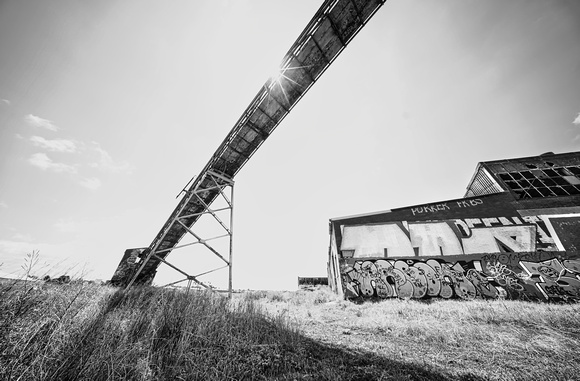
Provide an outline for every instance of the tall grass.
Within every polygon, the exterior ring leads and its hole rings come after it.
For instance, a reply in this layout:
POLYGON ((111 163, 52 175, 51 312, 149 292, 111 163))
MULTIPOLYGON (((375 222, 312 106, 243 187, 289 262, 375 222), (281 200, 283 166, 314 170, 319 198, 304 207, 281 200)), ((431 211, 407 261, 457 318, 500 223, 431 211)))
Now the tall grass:
POLYGON ((322 344, 304 336, 282 314, 266 314, 252 296, 230 300, 215 294, 150 288, 136 288, 126 291, 77 282, 66 285, 20 283, 2 287, 0 294, 0 380, 302 380, 399 379, 401 375, 413 375, 412 380, 446 379, 443 375, 418 367, 368 354, 364 355, 335 346, 322 344))
POLYGON ((266 291, 241 293, 231 300, 215 294, 151 288, 135 288, 127 291, 77 281, 65 286, 39 282, 17 282, 0 285, 0 380, 380 380, 574 380, 580 373, 580 306, 539 304, 518 302, 452 301, 419 302, 390 300, 359 305, 339 299, 326 288, 316 290, 291 292, 266 291))
POLYGON ((177 291, 149 288, 136 288, 127 292, 83 284, 69 286, 13 287, 9 290, 5 289, 0 300, 2 342, 0 348, 2 354, 0 378, 17 380, 112 379, 248 379, 285 372, 287 364, 281 361, 280 347, 292 345, 298 335, 278 319, 264 317, 252 302, 239 303, 232 307, 227 299, 206 293, 188 294, 177 291))

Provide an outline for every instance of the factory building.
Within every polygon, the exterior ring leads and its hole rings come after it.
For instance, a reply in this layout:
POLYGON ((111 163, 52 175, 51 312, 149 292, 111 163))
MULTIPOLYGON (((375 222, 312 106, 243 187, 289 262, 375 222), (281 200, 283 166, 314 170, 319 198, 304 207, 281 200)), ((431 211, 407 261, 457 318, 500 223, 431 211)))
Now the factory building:
POLYGON ((477 298, 501 298, 546 301, 575 301, 580 299, 580 152, 559 154, 547 153, 539 156, 483 162, 479 163, 463 198, 443 201, 354 216, 331 219, 328 276, 330 288, 346 298, 427 298, 431 297, 472 299, 477 298))

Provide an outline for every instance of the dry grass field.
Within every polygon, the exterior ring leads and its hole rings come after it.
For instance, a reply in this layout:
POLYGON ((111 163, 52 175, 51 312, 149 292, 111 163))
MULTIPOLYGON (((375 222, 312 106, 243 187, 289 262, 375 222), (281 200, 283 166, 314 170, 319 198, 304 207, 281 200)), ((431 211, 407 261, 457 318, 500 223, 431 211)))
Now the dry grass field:
POLYGON ((491 302, 434 301, 426 302, 391 300, 358 304, 337 299, 326 287, 312 291, 278 292, 249 291, 237 293, 231 300, 216 294, 138 287, 127 292, 103 286, 74 281, 70 284, 60 285, 38 282, 10 282, 0 285, 0 380, 386 380, 580 380, 580 305, 535 304, 503 301, 491 302))
POLYGON ((378 358, 376 364, 393 361, 401 365, 401 374, 396 377, 391 376, 392 369, 367 367, 371 377, 365 378, 364 369, 360 369, 362 379, 420 379, 424 373, 413 373, 418 369, 429 372, 428 379, 491 380, 580 380, 580 304, 545 304, 514 301, 471 301, 435 299, 423 301, 391 299, 358 304, 337 299, 329 290, 322 288, 313 292, 257 292, 253 295, 270 314, 281 314, 290 321, 307 337, 330 346, 337 346, 358 356, 378 358))

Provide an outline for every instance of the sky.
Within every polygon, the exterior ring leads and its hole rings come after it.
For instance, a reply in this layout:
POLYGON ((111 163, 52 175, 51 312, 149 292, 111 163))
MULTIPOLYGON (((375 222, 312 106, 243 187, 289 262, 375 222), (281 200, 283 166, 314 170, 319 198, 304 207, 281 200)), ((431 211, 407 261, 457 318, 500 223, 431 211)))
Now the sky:
MULTIPOLYGON (((149 0, 81 2, 70 0, 0 0, 0 274, 20 274, 31 252, 38 252, 37 270, 55 276, 67 273, 90 279, 110 279, 126 248, 147 247, 178 203, 175 197, 191 177, 198 174, 321 4, 311 0, 210 0, 161 2, 149 0)), ((329 242, 328 219, 462 197, 478 162, 496 159, 580 151, 580 2, 572 0, 388 0, 286 118, 235 178, 233 286, 239 289, 296 289, 298 276, 325 276, 329 242)), ((182 251, 169 255, 195 274, 202 254, 182 251)), ((179 278, 165 267, 155 280, 158 285, 179 278)), ((210 282, 218 286, 228 275, 217 272, 210 282)))

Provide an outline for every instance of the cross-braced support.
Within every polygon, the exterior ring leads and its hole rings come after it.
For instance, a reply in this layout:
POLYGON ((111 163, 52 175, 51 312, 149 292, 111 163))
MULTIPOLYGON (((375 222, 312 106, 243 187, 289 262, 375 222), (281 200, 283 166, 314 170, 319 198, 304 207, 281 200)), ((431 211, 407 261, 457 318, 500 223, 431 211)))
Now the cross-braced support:
POLYGON ((127 288, 131 287, 152 261, 163 263, 181 274, 184 278, 168 284, 163 287, 172 286, 187 281, 187 290, 191 288, 192 282, 209 290, 214 290, 213 287, 201 281, 200 277, 228 267, 228 293, 231 297, 232 287, 233 233, 233 209, 234 181, 212 171, 207 171, 194 188, 186 191, 184 207, 172 216, 166 225, 167 227, 162 235, 155 242, 128 284, 127 288), (207 252, 211 253, 224 262, 224 265, 198 274, 192 275, 183 269, 167 261, 166 257, 172 251, 194 245, 199 245, 205 248, 207 252), (194 228, 197 221, 205 214, 214 220, 224 233, 206 238, 194 228), (186 231, 184 235, 188 235, 194 238, 193 242, 162 249, 160 245, 167 237, 175 231, 186 231), (213 244, 213 240, 228 239, 227 252, 218 250, 213 244), (200 212, 190 213, 185 206, 193 204, 201 205, 200 212), (207 198, 208 191, 216 193, 216 197, 209 204, 203 200, 207 198), (217 214, 229 210, 229 220, 222 218, 217 214), (212 208, 213 204, 219 204, 218 199, 225 201, 224 206, 212 208))

